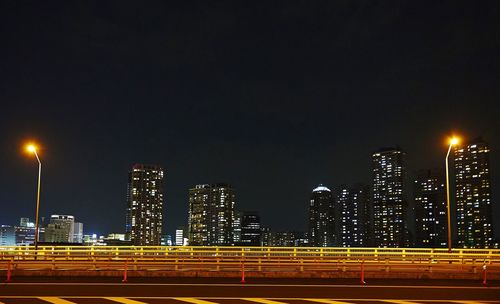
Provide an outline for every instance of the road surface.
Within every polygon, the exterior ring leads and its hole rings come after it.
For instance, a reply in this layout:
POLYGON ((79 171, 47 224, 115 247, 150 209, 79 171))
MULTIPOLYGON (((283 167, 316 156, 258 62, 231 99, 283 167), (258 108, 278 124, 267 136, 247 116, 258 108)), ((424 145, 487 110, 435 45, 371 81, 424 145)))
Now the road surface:
POLYGON ((313 303, 356 304, 412 304, 416 303, 433 304, 455 303, 460 304, 500 304, 500 286, 495 284, 485 287, 475 282, 433 281, 397 281, 389 280, 372 282, 365 285, 360 285, 353 281, 311 280, 264 280, 249 282, 242 284, 233 280, 210 280, 206 279, 160 280, 135 279, 125 283, 107 280, 81 281, 77 279, 53 281, 33 278, 0 285, 0 303, 13 304, 53 303, 58 304, 110 304, 115 303, 136 304, 183 303, 210 304, 214 303, 223 304, 255 303, 274 304, 288 303, 292 304, 313 303))

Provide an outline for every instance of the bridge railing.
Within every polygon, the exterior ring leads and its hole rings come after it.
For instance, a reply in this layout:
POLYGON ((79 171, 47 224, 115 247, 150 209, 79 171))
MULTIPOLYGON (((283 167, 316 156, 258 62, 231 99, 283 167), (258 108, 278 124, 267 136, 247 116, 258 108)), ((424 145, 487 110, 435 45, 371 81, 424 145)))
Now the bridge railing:
POLYGON ((490 271, 500 272, 500 249, 455 249, 450 253, 445 249, 409 248, 342 248, 320 247, 213 247, 191 246, 39 246, 36 252, 33 246, 14 246, 12 247, 0 247, 0 269, 8 268, 39 270, 47 269, 84 270, 114 270, 130 267, 135 270, 173 270, 178 271, 187 270, 234 271, 245 265, 247 270, 264 271, 357 271, 362 267, 368 271, 394 271, 398 269, 408 271, 461 271, 476 272, 486 265, 490 271))

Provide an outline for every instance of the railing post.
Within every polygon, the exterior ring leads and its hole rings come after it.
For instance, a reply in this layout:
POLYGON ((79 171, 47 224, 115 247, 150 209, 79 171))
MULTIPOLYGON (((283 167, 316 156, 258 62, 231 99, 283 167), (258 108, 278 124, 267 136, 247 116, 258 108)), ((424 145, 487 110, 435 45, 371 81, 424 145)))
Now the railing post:
POLYGON ((487 266, 485 263, 483 266, 483 280, 482 284, 483 286, 487 286, 487 266))
POLYGON ((7 274, 5 282, 8 283, 12 282, 11 281, 11 272, 12 262, 11 258, 8 262, 7 269, 7 274))
POLYGON ((241 266, 241 281, 239 281, 243 284, 246 283, 245 278, 245 265, 243 260, 242 259, 241 266))
POLYGON ((365 275, 364 270, 364 260, 362 260, 361 263, 361 269, 360 280, 360 284, 362 285, 366 284, 365 280, 364 279, 365 275))
POLYGON ((125 261, 124 270, 122 282, 125 283, 127 282, 128 278, 128 273, 127 275, 128 267, 128 258, 126 258, 125 261))

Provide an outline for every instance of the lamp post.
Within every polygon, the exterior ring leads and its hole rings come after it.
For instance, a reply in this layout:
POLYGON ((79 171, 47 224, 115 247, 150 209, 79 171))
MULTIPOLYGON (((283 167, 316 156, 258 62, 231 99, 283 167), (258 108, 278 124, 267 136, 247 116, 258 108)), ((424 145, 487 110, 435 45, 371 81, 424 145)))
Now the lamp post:
POLYGON ((451 223, 450 202, 450 195, 449 174, 449 169, 448 160, 452 147, 453 146, 458 144, 459 140, 458 138, 454 137, 450 139, 449 144, 449 148, 445 159, 446 177, 446 182, 447 204, 447 222, 448 244, 448 253, 451 253, 452 249, 451 227, 451 223))
POLYGON ((41 179, 41 169, 42 165, 39 157, 37 151, 37 147, 33 144, 28 144, 26 148, 27 150, 35 155, 39 165, 38 168, 38 172, 37 193, 36 207, 35 230, 35 240, 34 244, 35 246, 35 253, 36 255, 38 249, 39 227, 39 213, 40 201, 41 179))

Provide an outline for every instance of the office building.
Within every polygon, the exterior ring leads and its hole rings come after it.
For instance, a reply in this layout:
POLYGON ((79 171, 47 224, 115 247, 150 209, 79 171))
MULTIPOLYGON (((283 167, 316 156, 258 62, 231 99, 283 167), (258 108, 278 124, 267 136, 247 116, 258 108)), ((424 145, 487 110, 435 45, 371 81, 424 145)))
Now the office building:
POLYGON ((111 233, 106 236, 100 236, 97 241, 99 243, 106 246, 129 246, 131 245, 131 241, 126 239, 126 234, 118 233, 111 233))
POLYGON ((176 229, 175 238, 175 245, 178 246, 187 246, 188 244, 187 230, 182 226, 183 227, 179 227, 176 229))
POLYGON ((173 246, 172 235, 168 234, 163 234, 161 237, 161 246, 173 246))
POLYGON ((407 211, 407 202, 405 196, 405 153, 398 148, 384 148, 372 154, 373 192, 373 214, 374 220, 373 224, 374 230, 374 238, 375 246, 382 247, 407 247, 409 244, 409 238, 406 219, 407 211))
POLYGON ((70 215, 51 215, 49 224, 45 228, 43 241, 53 243, 83 243, 83 224, 81 223, 75 222, 74 216, 70 215))
POLYGON ((280 247, 291 247, 295 246, 296 234, 295 232, 291 231, 271 231, 271 245, 269 246, 280 247))
POLYGON ((294 231, 270 231, 270 246, 281 247, 292 247, 309 246, 309 239, 306 233, 302 232, 294 231))
POLYGON ((0 246, 14 246, 16 245, 15 232, 15 227, 14 227, 7 225, 0 225, 0 246))
POLYGON ((335 246, 336 243, 335 239, 334 206, 332 191, 326 187, 320 185, 314 189, 313 188, 309 206, 309 230, 310 246, 319 246, 323 247, 330 246, 335 246))
POLYGON ((164 170, 159 166, 155 165, 135 164, 129 172, 128 177, 127 202, 126 231, 127 238, 133 245, 140 246, 144 246, 151 245, 156 246, 160 245, 161 241, 163 218, 163 190, 164 170))
POLYGON ((271 231, 269 227, 262 227, 261 225, 261 246, 271 246, 271 231))
POLYGON ((82 244, 83 242, 83 223, 77 222, 74 223, 73 234, 73 238, 72 242, 75 243, 82 244))
POLYGON ((242 220, 243 212, 239 211, 234 211, 233 222, 233 241, 234 245, 241 245, 241 240, 242 220))
POLYGON ((98 236, 97 234, 93 234, 89 235, 84 234, 83 237, 83 244, 86 246, 103 246, 107 245, 104 241, 104 236, 98 236))
POLYGON ((21 218, 19 224, 20 222, 19 226, 14 226, 15 232, 15 242, 17 246, 21 246, 30 245, 34 244, 35 238, 35 223, 29 221, 29 218, 21 218))
POLYGON ((227 184, 204 184, 198 185, 189 190, 189 216, 188 221, 189 239, 190 245, 218 246, 228 246, 233 245, 233 225, 235 198, 235 193, 233 188, 227 184))
POLYGON ((416 231, 416 247, 428 247, 432 248, 447 247, 447 225, 446 190, 444 174, 444 170, 432 169, 434 170, 422 170, 417 173, 414 182, 414 192, 416 231))
POLYGON ((369 221, 366 219, 369 217, 366 213, 368 209, 367 207, 370 200, 369 191, 369 187, 361 185, 355 185, 357 186, 350 187, 342 186, 335 198, 335 208, 338 237, 338 245, 344 247, 366 247, 366 237, 365 233, 369 228, 369 221))
POLYGON ((457 246, 467 248, 489 248, 493 243, 492 212, 491 189, 489 154, 490 150, 488 144, 480 138, 479 138, 460 146, 456 146, 454 150, 454 170, 456 193, 457 246))
POLYGON ((21 217, 23 218, 20 218, 19 225, 21 227, 26 227, 31 226, 31 222, 30 222, 29 218, 25 217, 21 217))
POLYGON ((261 235, 260 216, 255 212, 244 212, 241 218, 241 246, 261 246, 261 235))

